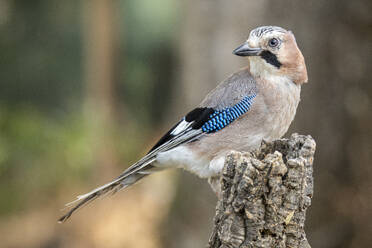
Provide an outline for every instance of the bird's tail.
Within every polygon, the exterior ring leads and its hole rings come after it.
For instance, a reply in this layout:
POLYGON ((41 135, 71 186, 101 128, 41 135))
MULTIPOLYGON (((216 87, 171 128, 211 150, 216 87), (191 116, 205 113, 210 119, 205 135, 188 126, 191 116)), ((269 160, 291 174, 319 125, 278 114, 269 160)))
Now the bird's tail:
POLYGON ((106 184, 95 189, 88 193, 83 195, 79 195, 75 201, 66 204, 66 206, 71 208, 67 213, 57 221, 61 223, 64 222, 77 210, 91 202, 96 199, 102 196, 109 194, 113 194, 133 184, 141 179, 146 176, 156 171, 156 167, 155 167, 150 164, 145 167, 133 173, 126 174, 125 172, 120 176, 116 179, 106 184))

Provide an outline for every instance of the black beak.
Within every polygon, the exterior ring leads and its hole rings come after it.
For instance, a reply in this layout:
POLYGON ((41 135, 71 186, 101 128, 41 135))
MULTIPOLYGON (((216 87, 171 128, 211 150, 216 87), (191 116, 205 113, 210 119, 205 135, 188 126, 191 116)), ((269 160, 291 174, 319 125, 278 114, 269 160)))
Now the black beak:
POLYGON ((240 56, 257 56, 261 53, 262 49, 260 48, 251 48, 247 42, 237 48, 233 51, 233 54, 240 56))

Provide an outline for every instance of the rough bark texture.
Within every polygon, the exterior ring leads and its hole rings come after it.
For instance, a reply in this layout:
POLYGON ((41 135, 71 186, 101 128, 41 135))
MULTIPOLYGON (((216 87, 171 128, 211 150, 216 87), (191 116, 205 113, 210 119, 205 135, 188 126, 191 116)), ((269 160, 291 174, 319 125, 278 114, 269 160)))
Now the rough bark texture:
POLYGON ((214 221, 214 228, 209 243, 209 247, 214 248, 241 247, 254 247, 267 248, 271 247, 302 248, 310 248, 304 229, 306 210, 311 204, 311 198, 313 194, 313 162, 316 143, 310 136, 294 134, 288 139, 282 139, 269 143, 263 143, 258 151, 248 153, 232 152, 228 155, 221 179, 221 199, 217 202, 216 215, 214 221))

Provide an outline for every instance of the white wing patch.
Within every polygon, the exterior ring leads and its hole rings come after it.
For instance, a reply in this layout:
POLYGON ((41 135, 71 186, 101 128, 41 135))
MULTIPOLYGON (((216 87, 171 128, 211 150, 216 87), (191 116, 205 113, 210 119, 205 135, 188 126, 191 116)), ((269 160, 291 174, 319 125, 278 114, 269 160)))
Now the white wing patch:
POLYGON ((177 126, 170 134, 175 136, 186 130, 192 123, 193 122, 187 122, 186 120, 182 120, 177 126))

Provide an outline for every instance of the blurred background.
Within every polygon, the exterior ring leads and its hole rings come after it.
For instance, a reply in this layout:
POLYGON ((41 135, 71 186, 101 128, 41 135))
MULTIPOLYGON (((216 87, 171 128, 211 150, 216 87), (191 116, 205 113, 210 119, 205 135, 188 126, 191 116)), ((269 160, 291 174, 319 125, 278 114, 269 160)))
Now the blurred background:
POLYGON ((200 102, 206 93, 235 70, 246 65, 246 60, 232 55, 231 51, 243 42, 252 28, 263 25, 278 25, 293 31, 306 59, 310 82, 302 87, 302 98, 296 118, 289 131, 312 135, 317 140, 317 152, 314 166, 315 190, 312 206, 308 212, 306 230, 312 248, 369 247, 372 241, 372 87, 371 79, 372 49, 372 2, 368 0, 277 1, 217 0, 111 0, 38 0, 32 1, 0 0, 0 247, 39 247, 43 248, 82 247, 179 247, 205 247, 211 230, 216 200, 207 183, 186 172, 178 171, 163 172, 146 178, 134 187, 86 207, 65 224, 56 224, 65 203, 71 201, 74 197, 110 180, 143 155, 171 125, 200 102))

